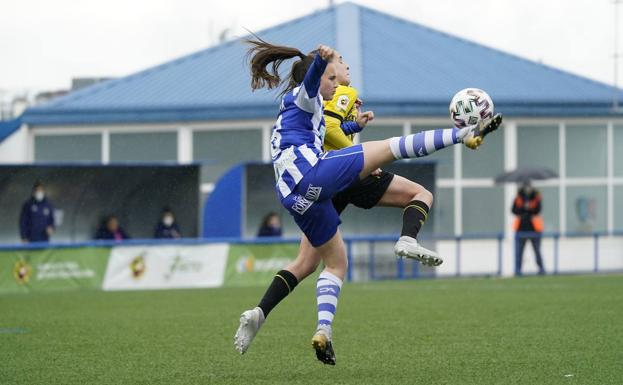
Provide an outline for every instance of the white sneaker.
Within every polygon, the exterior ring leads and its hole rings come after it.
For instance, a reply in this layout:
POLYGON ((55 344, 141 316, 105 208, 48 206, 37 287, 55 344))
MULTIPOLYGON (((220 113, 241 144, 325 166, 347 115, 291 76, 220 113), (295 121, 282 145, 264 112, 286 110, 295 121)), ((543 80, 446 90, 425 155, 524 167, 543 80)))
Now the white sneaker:
POLYGON ((460 130, 458 135, 462 138, 463 144, 467 147, 474 150, 478 149, 483 142, 485 137, 490 133, 498 129, 502 122, 503 118, 502 114, 496 114, 495 116, 481 120, 475 125, 466 127, 460 130))
POLYGON ((263 312, 259 307, 254 308, 254 309, 243 312, 240 318, 240 324, 234 338, 234 345, 241 355, 245 353, 265 320, 263 312))
POLYGON ((418 244, 417 240, 408 236, 401 236, 395 245, 394 250, 395 254, 400 257, 414 259, 426 266, 437 266, 442 264, 443 260, 438 256, 436 252, 429 250, 418 244))

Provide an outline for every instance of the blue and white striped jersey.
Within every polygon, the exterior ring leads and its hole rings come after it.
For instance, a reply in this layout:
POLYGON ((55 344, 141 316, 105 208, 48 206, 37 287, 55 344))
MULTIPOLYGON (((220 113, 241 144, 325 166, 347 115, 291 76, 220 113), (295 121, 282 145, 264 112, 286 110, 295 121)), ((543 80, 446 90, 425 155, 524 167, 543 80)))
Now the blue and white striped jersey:
POLYGON ((317 162, 320 155, 323 151, 323 144, 325 132, 322 97, 319 93, 320 79, 328 63, 317 54, 306 74, 303 83, 288 93, 283 97, 278 118, 273 128, 271 140, 271 151, 276 180, 276 188, 281 200, 290 195, 302 178, 317 162))

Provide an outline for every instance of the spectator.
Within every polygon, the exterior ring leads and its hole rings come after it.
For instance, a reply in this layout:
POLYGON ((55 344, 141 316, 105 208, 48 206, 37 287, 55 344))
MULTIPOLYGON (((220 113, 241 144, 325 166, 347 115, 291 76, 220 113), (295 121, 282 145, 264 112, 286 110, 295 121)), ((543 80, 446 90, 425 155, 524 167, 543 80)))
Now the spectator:
POLYGON ((282 234, 281 222, 280 218, 278 214, 274 212, 269 212, 264 218, 258 231, 257 237, 281 236, 282 234))
POLYGON ((526 242, 530 240, 534 250, 540 275, 544 275, 545 271, 540 250, 541 238, 541 234, 543 231, 543 221, 540 215, 541 209, 541 196, 539 192, 531 186, 529 182, 524 182, 518 192, 513 204, 512 213, 516 215, 513 228, 516 232, 515 245, 515 274, 518 276, 522 275, 521 271, 522 267, 523 253, 526 242))
POLYGON ((95 235, 95 239, 104 240, 111 240, 120 241, 130 239, 129 235, 127 234, 119 224, 117 217, 113 215, 109 215, 111 216, 106 217, 102 224, 95 235))
POLYGON ((160 220, 156 226, 154 236, 155 238, 164 239, 176 239, 181 238, 181 233, 178 225, 175 219, 175 216, 171 208, 165 207, 162 212, 160 220))
POLYGON ((22 242, 26 243, 33 242, 48 242, 50 237, 54 231, 54 210, 50 201, 46 198, 44 185, 38 181, 34 183, 32 190, 32 196, 23 204, 20 217, 20 234, 22 242))

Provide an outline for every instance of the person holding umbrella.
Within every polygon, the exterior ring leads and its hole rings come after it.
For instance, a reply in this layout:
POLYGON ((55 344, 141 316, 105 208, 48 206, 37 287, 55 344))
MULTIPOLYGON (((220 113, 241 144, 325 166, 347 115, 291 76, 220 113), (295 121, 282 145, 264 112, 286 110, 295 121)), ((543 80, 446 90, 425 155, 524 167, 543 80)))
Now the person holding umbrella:
POLYGON ((543 231, 543 220, 540 214, 542 206, 541 201, 541 194, 531 186, 529 180, 525 180, 519 189, 512 207, 512 213, 516 216, 513 224, 513 228, 516 232, 515 245, 515 272, 516 276, 521 276, 522 265, 524 248, 527 241, 531 241, 535 253, 539 276, 545 274, 542 257, 540 250, 541 240, 541 234, 543 231))

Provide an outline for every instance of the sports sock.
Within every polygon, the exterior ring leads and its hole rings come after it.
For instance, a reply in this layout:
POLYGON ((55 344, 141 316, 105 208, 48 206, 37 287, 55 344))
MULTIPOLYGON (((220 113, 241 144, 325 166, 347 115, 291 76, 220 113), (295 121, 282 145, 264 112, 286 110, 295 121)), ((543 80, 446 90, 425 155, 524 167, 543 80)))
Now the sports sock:
POLYGON ((342 280, 333 274, 326 271, 323 271, 319 276, 317 283, 317 293, 318 327, 329 331, 330 335, 333 320, 335 315, 338 299, 342 285, 342 280))
POLYGON ((456 128, 428 130, 417 133, 399 137, 394 137, 390 138, 390 147, 395 159, 422 157, 428 155, 440 149, 462 142, 463 137, 468 134, 470 127, 460 129, 456 128))
POLYGON ((258 305, 262 310, 264 314, 264 317, 267 317, 271 310, 280 302, 293 291, 298 283, 297 278, 290 272, 286 270, 280 270, 275 276, 272 282, 258 305))
POLYGON ((430 209, 426 203, 418 200, 413 200, 407 205, 403 211, 403 225, 401 235, 409 236, 415 239, 421 228, 427 218, 430 209))

